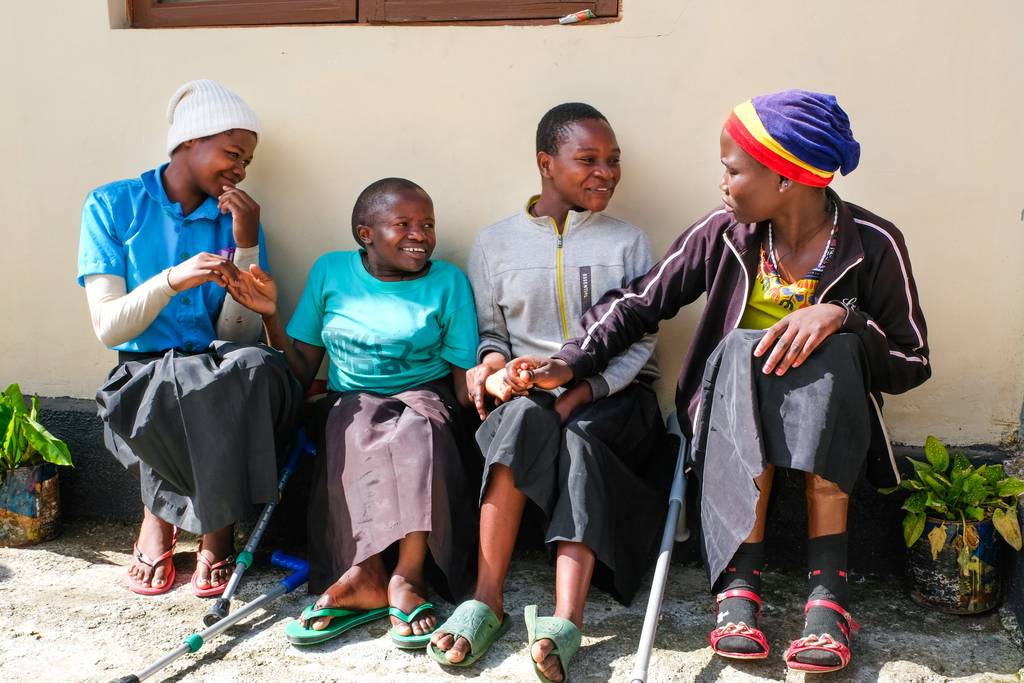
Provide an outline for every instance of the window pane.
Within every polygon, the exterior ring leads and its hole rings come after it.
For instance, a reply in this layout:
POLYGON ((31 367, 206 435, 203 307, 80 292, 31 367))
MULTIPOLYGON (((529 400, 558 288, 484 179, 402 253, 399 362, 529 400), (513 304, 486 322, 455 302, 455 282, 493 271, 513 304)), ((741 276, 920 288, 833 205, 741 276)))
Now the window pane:
POLYGON ((246 25, 351 22, 356 21, 356 0, 128 0, 132 26, 139 27, 227 26, 246 25))
POLYGON ((588 9, 596 13, 600 3, 593 1, 549 0, 545 1, 531 0, 361 0, 361 21, 380 22, 407 22, 546 19, 556 19, 575 12, 588 9))

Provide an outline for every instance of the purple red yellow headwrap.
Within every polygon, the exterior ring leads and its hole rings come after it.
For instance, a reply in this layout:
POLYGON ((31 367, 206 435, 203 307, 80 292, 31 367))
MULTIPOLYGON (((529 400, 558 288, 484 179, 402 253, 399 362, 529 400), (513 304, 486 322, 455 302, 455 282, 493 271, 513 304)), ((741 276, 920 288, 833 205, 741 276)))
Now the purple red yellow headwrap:
POLYGON ((756 97, 735 107, 725 123, 725 130, 747 153, 772 170, 798 183, 818 187, 827 187, 838 169, 844 175, 854 170, 859 163, 860 145, 853 137, 848 116, 832 95, 799 90, 787 91, 756 97))

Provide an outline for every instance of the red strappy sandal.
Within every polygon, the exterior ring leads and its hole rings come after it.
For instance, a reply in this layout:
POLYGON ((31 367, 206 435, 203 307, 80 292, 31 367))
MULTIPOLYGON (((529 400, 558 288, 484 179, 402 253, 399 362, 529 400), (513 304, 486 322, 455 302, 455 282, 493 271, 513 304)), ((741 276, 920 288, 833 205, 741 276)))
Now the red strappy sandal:
MULTIPOLYGON (((749 626, 743 622, 737 623, 730 622, 725 625, 714 629, 709 635, 709 641, 714 653, 724 657, 733 659, 756 660, 768 658, 770 648, 764 633, 758 628, 749 626), (764 652, 750 653, 737 653, 721 650, 718 646, 719 641, 726 637, 736 637, 738 636, 752 640, 762 648, 764 652)), ((751 590, 738 588, 726 591, 716 596, 716 603, 720 604, 724 600, 728 598, 744 598, 750 600, 756 604, 758 618, 760 615, 762 602, 759 596, 751 590)))
POLYGON ((170 548, 155 559, 151 559, 139 549, 137 541, 133 546, 133 554, 136 561, 154 569, 163 562, 167 562, 169 567, 163 586, 157 587, 137 580, 128 573, 127 577, 128 587, 133 592, 140 595, 149 596, 159 595, 165 593, 171 589, 174 583, 176 575, 173 559, 179 529, 173 527, 170 548))
POLYGON ((236 556, 232 554, 220 561, 211 564, 201 553, 201 551, 197 551, 196 555, 197 561, 197 569, 193 574, 190 582, 193 588, 194 594, 198 597, 204 598, 209 597, 216 597, 222 595, 227 585, 228 581, 226 580, 216 586, 212 585, 212 575, 214 571, 226 566, 233 567, 236 562, 236 556), (206 588, 201 588, 198 584, 198 564, 202 563, 207 566, 209 579, 211 585, 206 588))
MULTIPOLYGON (((827 673, 841 670, 848 666, 853 656, 848 646, 836 640, 828 633, 811 635, 792 641, 784 656, 788 668, 794 670, 815 673, 827 673), (833 666, 827 666, 804 663, 794 659, 799 653, 816 650, 829 652, 839 657, 840 661, 839 665, 833 666)), ((821 599, 807 601, 804 610, 805 615, 812 607, 824 607, 832 610, 843 617, 843 621, 838 621, 838 626, 848 640, 852 631, 860 631, 860 626, 853 618, 851 614, 840 605, 832 601, 821 599)))

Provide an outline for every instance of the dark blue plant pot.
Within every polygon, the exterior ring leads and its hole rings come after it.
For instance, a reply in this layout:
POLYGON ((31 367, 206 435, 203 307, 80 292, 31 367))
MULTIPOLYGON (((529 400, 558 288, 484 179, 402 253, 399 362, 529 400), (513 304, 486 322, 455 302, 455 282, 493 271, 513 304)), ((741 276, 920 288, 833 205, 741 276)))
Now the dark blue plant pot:
POLYGON ((909 550, 907 560, 907 572, 911 597, 920 604, 954 614, 979 614, 998 607, 1001 595, 1001 582, 998 569, 1004 541, 998 536, 991 519, 980 522, 968 521, 968 525, 975 527, 979 541, 977 547, 971 549, 972 562, 967 572, 962 571, 957 561, 958 554, 963 545, 964 528, 962 522, 952 522, 928 518, 921 538, 909 550), (937 558, 933 560, 928 535, 932 530, 942 524, 946 525, 946 543, 937 558))

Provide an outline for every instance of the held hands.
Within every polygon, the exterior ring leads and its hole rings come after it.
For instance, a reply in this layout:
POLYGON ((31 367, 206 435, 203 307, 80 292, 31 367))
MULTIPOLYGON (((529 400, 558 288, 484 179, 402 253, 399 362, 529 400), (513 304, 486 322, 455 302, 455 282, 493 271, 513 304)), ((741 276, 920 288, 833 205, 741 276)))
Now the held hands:
POLYGON ((792 312, 768 329, 754 350, 754 356, 761 357, 774 345, 762 369, 765 374, 774 373, 781 377, 790 368, 799 367, 814 350, 829 336, 835 333, 841 328, 846 316, 846 311, 840 306, 833 304, 816 304, 792 312))
POLYGON ((222 193, 218 199, 218 207, 222 215, 231 212, 233 219, 233 235, 237 246, 243 248, 252 247, 258 245, 260 206, 246 193, 236 187, 225 185, 222 193))
POLYGON ((573 373, 571 369, 564 361, 540 356, 523 356, 510 361, 506 366, 506 375, 505 380, 517 394, 525 392, 534 387, 545 389, 552 389, 564 385, 573 379, 573 373))
MULTIPOLYGON (((468 396, 475 407, 481 420, 486 419, 488 413, 485 403, 485 392, 497 396, 490 391, 490 386, 485 386, 491 376, 504 369, 505 359, 503 355, 497 352, 490 352, 483 358, 481 363, 466 371, 466 380, 468 396)), ((498 378, 499 384, 502 378, 498 378)))
POLYGON ((496 405, 498 405, 509 400, 514 396, 519 395, 525 395, 526 391, 520 392, 514 391, 506 380, 506 370, 503 368, 487 377, 485 384, 486 392, 493 397, 496 405))
MULTIPOLYGON (((502 366, 504 359, 499 353, 492 353, 485 357, 481 364, 467 371, 467 387, 470 399, 474 402, 481 420, 486 419, 487 413, 484 402, 483 391, 494 398, 495 403, 499 405, 515 396, 525 395, 532 387, 552 389, 571 381, 573 377, 571 369, 563 361, 537 356, 526 356, 518 358, 502 366)), ((594 398, 589 383, 583 382, 563 393, 555 400, 554 409, 558 414, 563 425, 576 409, 591 402, 594 398)))
POLYGON ((256 264, 251 264, 248 271, 238 271, 238 276, 235 283, 228 286, 229 294, 239 303, 266 318, 276 315, 277 292, 276 283, 270 275, 256 264))
POLYGON ((206 252, 202 252, 169 269, 167 276, 167 281, 171 288, 177 292, 194 288, 211 281, 222 287, 229 287, 238 280, 239 270, 232 262, 222 257, 206 252))

